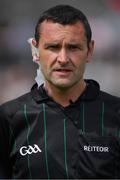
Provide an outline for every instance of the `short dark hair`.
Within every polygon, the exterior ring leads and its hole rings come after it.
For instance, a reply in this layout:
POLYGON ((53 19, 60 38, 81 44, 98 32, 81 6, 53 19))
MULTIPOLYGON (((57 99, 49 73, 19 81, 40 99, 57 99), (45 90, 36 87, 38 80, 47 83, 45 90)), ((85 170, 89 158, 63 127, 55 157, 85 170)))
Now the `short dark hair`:
POLYGON ((42 22, 46 20, 49 21, 56 22, 54 23, 59 23, 63 25, 70 25, 74 24, 79 21, 82 23, 83 23, 85 29, 87 40, 87 44, 89 45, 90 40, 91 42, 92 33, 90 25, 85 15, 79 10, 71 6, 67 5, 58 5, 56 6, 51 8, 44 12, 43 13, 39 19, 36 26, 35 31, 35 38, 38 44, 39 40, 39 38, 40 34, 39 29, 42 22))

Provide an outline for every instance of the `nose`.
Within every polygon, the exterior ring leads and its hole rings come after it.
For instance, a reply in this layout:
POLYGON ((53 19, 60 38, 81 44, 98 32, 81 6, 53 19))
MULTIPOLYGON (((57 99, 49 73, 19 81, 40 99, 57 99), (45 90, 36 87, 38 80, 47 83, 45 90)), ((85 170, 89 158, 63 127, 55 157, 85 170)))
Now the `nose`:
POLYGON ((69 60, 68 54, 66 49, 65 48, 61 48, 61 49, 58 55, 57 59, 60 64, 67 64, 69 60))

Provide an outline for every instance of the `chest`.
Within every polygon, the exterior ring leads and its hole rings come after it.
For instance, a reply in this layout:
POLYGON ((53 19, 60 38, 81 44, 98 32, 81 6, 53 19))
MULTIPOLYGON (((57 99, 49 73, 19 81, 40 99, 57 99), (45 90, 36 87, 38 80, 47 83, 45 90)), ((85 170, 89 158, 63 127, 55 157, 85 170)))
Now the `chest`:
POLYGON ((118 137, 119 133, 118 119, 114 112, 109 111, 108 107, 105 112, 105 106, 102 104, 98 104, 96 109, 90 108, 90 105, 81 104, 79 108, 63 109, 50 107, 43 104, 39 110, 31 110, 26 108, 26 111, 16 114, 16 121, 20 122, 19 126, 13 130, 13 136, 14 140, 13 147, 11 151, 11 158, 14 165, 14 177, 41 178, 49 178, 47 177, 56 178, 85 178, 112 177, 117 176, 117 169, 120 169, 116 159, 119 159, 119 145, 117 137, 118 137), (20 172, 20 167, 22 169, 20 172))

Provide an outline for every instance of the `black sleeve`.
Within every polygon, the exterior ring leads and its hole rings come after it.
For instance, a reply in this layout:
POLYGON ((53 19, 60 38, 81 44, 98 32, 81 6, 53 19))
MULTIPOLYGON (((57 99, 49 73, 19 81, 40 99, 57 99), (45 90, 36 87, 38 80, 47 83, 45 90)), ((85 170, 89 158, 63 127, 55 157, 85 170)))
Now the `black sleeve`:
POLYGON ((0 179, 10 179, 11 177, 12 171, 11 173, 12 169, 12 168, 10 164, 10 141, 9 143, 10 135, 9 126, 8 119, 9 119, 7 114, 2 106, 0 106, 0 179))

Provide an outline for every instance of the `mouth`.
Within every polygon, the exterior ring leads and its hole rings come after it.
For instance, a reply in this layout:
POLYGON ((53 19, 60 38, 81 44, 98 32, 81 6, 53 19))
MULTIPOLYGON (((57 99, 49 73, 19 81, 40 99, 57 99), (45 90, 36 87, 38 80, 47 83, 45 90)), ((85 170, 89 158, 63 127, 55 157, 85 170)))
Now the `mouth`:
POLYGON ((67 76, 73 71, 70 69, 65 69, 59 68, 61 69, 55 69, 52 71, 61 76, 67 76))
POLYGON ((58 71, 63 72, 68 72, 73 70, 69 68, 56 68, 52 70, 55 71, 57 71, 60 72, 58 71))

